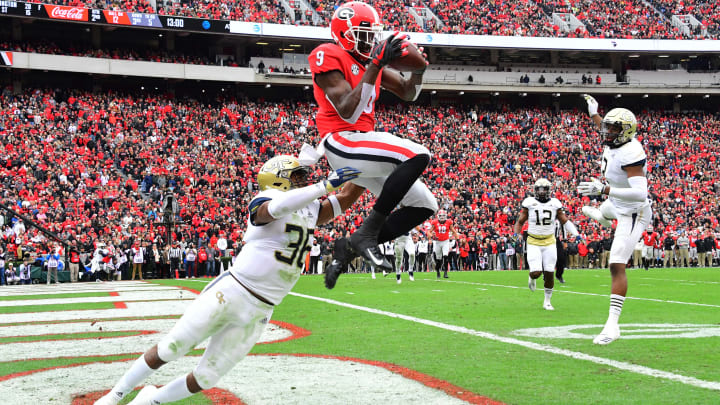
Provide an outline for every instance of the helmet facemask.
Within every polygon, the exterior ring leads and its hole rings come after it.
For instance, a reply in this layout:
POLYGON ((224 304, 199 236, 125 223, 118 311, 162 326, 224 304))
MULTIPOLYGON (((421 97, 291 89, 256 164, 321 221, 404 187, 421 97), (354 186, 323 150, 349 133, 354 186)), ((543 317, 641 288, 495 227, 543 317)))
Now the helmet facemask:
POLYGON ((279 177, 283 177, 289 180, 291 185, 291 189, 294 189, 304 187, 310 184, 310 176, 311 172, 309 168, 305 166, 301 166, 291 169, 287 169, 280 172, 279 177))
POLYGON ((621 136, 626 129, 622 123, 613 121, 603 121, 601 127, 601 134, 602 134, 604 143, 609 146, 620 146, 618 145, 627 142, 625 141, 621 142, 621 136))
POLYGON ((447 212, 444 210, 439 210, 437 216, 438 220, 442 222, 447 220, 447 212))
POLYGON ((348 20, 349 27, 345 34, 346 38, 353 46, 352 52, 365 59, 370 59, 374 47, 379 41, 382 31, 382 24, 364 22, 366 21, 361 22, 359 27, 352 27, 350 21, 348 20))
POLYGON ((546 186, 536 186, 535 189, 534 194, 535 192, 535 198, 539 201, 544 203, 550 200, 550 188, 546 186))

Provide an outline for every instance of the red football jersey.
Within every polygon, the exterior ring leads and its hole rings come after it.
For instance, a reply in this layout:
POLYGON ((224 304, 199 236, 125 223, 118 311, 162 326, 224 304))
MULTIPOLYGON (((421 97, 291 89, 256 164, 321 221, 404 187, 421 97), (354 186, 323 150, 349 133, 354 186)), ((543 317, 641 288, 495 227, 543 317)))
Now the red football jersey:
POLYGON ((644 244, 647 246, 653 246, 657 243, 659 236, 660 235, 656 232, 649 233, 647 232, 643 232, 642 236, 644 244))
POLYGON ((377 77, 374 92, 365 108, 356 123, 352 124, 342 119, 324 92, 315 82, 315 75, 335 70, 340 71, 353 89, 359 85, 366 70, 365 66, 359 62, 349 53, 334 43, 326 43, 314 48, 309 57, 310 69, 313 75, 313 85, 314 97, 318 105, 318 111, 316 117, 318 132, 321 137, 331 132, 352 131, 368 132, 373 131, 375 126, 374 107, 376 99, 380 92, 380 86, 382 75, 382 69, 377 77))
POLYGON ((453 223, 451 219, 446 219, 442 224, 439 220, 435 219, 431 221, 434 233, 434 240, 441 241, 445 241, 449 239, 449 235, 450 229, 453 223))

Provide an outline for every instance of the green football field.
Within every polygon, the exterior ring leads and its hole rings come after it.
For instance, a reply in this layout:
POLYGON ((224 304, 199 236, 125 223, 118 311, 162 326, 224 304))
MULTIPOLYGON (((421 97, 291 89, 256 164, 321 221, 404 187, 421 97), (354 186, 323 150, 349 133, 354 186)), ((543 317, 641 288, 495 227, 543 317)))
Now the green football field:
MULTIPOLYGON (((629 290, 620 320, 622 338, 608 346, 593 346, 592 339, 601 329, 608 315, 610 275, 607 270, 568 270, 565 284, 556 283, 552 302, 556 311, 544 311, 542 281, 534 293, 527 288, 527 271, 450 272, 450 278, 436 281, 434 273, 417 273, 412 283, 404 272, 401 285, 396 283, 394 274, 372 280, 368 274, 343 274, 334 290, 325 290, 321 276, 303 276, 289 296, 274 311, 273 320, 310 331, 301 338, 254 346, 253 355, 297 354, 362 360, 396 366, 407 374, 429 376, 442 389, 461 390, 453 396, 471 403, 482 403, 482 397, 510 404, 720 404, 720 269, 674 269, 628 270, 629 290)), ((76 364, 136 358, 137 354, 116 356, 109 354, 72 358, 43 359, 42 354, 32 353, 29 361, 0 361, 0 397, 3 393, 3 381, 32 370, 76 364)), ((2 306, 14 300, 27 300, 33 297, 18 295, 0 298, 0 326, 16 324, 2 321, 4 315, 38 311, 37 305, 2 306)), ((106 302, 74 304, 61 303, 75 294, 66 292, 41 295, 44 299, 56 297, 59 302, 45 305, 43 311, 66 311, 70 305, 79 308, 102 308, 106 302)), ((333 404, 359 403, 359 394, 351 384, 340 387, 333 404)), ((162 280, 155 283, 201 290, 209 279, 191 280, 162 280)), ((95 339, 111 331, 67 335, 48 332, 46 339, 95 339)), ((3 335, 0 344, 24 342, 31 344, 36 338, 3 335)), ((181 403, 192 404, 213 403, 208 398, 198 395, 181 403)), ((379 377, 372 383, 391 391, 379 377)), ((86 301, 97 294, 82 293, 86 301)), ((144 301, 157 305, 152 295, 144 301)), ((267 403, 289 403, 281 398, 267 403)), ((314 403, 311 396, 303 402, 314 403)), ((403 402, 389 399, 387 403, 403 402)), ((423 403, 442 403, 436 400, 423 403)))

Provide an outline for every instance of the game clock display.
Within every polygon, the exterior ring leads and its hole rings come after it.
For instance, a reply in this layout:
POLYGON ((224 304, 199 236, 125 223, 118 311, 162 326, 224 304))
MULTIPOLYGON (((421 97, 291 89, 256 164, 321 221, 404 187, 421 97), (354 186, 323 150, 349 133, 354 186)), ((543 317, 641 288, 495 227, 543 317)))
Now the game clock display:
POLYGON ((171 16, 163 16, 155 14, 108 10, 88 9, 81 7, 32 3, 13 1, 0 0, 0 15, 6 15, 22 17, 95 23, 99 24, 162 28, 173 30, 194 31, 222 33, 229 33, 229 21, 221 20, 212 20, 171 16))

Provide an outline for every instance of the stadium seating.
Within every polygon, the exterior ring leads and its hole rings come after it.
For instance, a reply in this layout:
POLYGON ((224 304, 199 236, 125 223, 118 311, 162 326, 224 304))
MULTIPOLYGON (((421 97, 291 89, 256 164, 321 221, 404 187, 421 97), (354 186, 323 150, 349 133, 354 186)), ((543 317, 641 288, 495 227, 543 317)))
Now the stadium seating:
MULTIPOLYGON (((369 2, 376 7, 387 28, 418 32, 515 36, 673 39, 678 38, 708 38, 717 39, 720 32, 720 10, 717 2, 702 0, 689 0, 680 3, 668 0, 627 0, 620 2, 612 0, 497 0, 493 1, 457 0, 444 1, 434 0, 419 2, 404 0, 377 0, 369 2), (708 31, 704 35, 699 31, 685 34, 671 24, 671 17, 677 14, 691 14, 705 25, 708 31), (571 13, 585 26, 586 30, 563 31, 553 20, 552 13, 571 13), (411 9, 429 12, 437 18, 416 18, 411 9)), ((105 0, 47 0, 48 3, 109 9, 216 19, 223 19, 284 24, 314 24, 327 27, 336 7, 343 2, 323 0, 310 0, 309 4, 317 14, 316 18, 301 18, 285 11, 280 2, 267 2, 255 0, 221 0, 158 1, 156 12, 146 0, 124 0, 120 2, 112 2, 105 0)))

